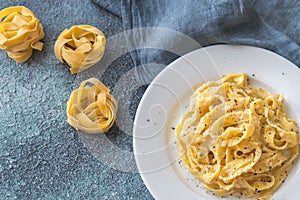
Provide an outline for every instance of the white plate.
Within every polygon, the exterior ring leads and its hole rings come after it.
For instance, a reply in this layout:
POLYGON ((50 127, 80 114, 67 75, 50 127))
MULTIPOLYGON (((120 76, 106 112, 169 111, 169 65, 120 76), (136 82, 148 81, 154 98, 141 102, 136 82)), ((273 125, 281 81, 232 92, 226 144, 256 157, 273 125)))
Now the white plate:
MULTIPOLYGON (((155 78, 146 91, 137 110, 134 124, 133 137, 134 152, 138 168, 144 182, 155 199, 220 199, 209 192, 189 173, 176 154, 175 143, 175 131, 174 129, 185 111, 190 97, 195 89, 202 83, 209 80, 217 80, 223 75, 234 73, 247 73, 250 79, 250 84, 262 87, 267 90, 274 93, 283 93, 285 98, 284 102, 288 113, 299 124, 300 105, 299 101, 300 71, 297 66, 280 56, 264 49, 254 47, 237 45, 216 45, 194 51, 176 60, 167 67, 155 78)), ((300 194, 299 188, 300 182, 300 177, 299 162, 297 160, 284 184, 277 190, 271 199, 297 199, 300 194)), ((236 199, 233 197, 227 197, 221 199, 236 199)))

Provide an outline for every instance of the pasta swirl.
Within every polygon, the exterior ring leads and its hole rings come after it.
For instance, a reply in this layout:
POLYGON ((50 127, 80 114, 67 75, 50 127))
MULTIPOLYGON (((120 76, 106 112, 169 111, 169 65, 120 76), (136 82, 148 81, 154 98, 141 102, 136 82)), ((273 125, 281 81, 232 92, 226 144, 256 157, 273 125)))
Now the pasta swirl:
POLYGON ((67 105, 67 109, 68 123, 76 129, 90 134, 101 133, 108 131, 114 123, 116 116, 118 104, 114 97, 109 93, 111 91, 101 82, 95 78, 91 78, 86 80, 81 83, 80 87, 72 92, 67 105))
POLYGON ((283 95, 274 95, 263 89, 248 85, 246 74, 232 74, 222 78, 220 81, 210 82, 204 84, 195 91, 190 101, 190 106, 188 111, 182 118, 176 129, 176 138, 178 142, 178 151, 183 161, 191 172, 201 181, 203 185, 214 193, 221 196, 233 195, 247 197, 254 197, 257 199, 268 199, 284 181, 292 166, 292 162, 298 155, 299 140, 298 129, 296 122, 289 118, 285 110, 283 103, 283 95))
POLYGON ((1 19, 0 28, 0 48, 7 51, 8 56, 20 63, 24 62, 30 58, 34 49, 38 50, 42 50, 43 46, 43 42, 38 41, 44 38, 44 33, 43 28, 41 24, 34 14, 27 8, 23 6, 12 6, 4 9, 0 11, 0 21, 1 19))
POLYGON ((103 55, 105 49, 106 39, 104 35, 100 30, 95 27, 88 25, 76 25, 78 26, 73 26, 69 29, 66 29, 60 34, 55 43, 54 50, 56 56, 59 61, 65 62, 70 66, 70 70, 72 74, 77 73, 86 69, 90 67, 99 62, 103 55))

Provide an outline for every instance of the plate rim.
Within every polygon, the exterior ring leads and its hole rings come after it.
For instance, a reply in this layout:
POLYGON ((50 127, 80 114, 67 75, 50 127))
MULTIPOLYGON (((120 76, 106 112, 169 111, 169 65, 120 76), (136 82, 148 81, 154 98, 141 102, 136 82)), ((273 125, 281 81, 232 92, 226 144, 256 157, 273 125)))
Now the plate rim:
POLYGON ((160 78, 162 76, 169 70, 173 68, 174 65, 181 60, 189 57, 194 54, 196 54, 200 52, 210 50, 214 48, 220 48, 218 47, 225 48, 232 48, 230 47, 239 48, 251 48, 256 49, 260 51, 264 51, 267 54, 274 56, 281 59, 285 62, 288 62, 290 66, 292 66, 299 70, 300 68, 295 64, 286 58, 274 52, 267 49, 255 46, 239 44, 215 44, 209 46, 203 47, 192 51, 176 59, 166 66, 152 81, 147 88, 142 97, 137 108, 134 120, 133 127, 133 151, 136 164, 140 175, 144 183, 148 190, 154 198, 159 198, 156 193, 151 187, 151 186, 147 180, 146 173, 141 172, 139 158, 136 156, 138 152, 135 150, 137 150, 137 146, 136 133, 136 124, 141 111, 143 109, 142 107, 143 103, 151 91, 153 87, 153 84, 157 82, 160 78))

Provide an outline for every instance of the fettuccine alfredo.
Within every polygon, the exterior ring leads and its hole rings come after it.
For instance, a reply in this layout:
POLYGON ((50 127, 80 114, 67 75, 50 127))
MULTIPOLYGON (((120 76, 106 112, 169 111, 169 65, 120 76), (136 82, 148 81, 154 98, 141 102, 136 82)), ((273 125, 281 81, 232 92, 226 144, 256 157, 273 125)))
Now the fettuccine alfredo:
POLYGON ((176 128, 176 135, 179 152, 183 161, 191 173, 199 179, 203 185, 215 194, 221 196, 233 195, 244 197, 253 197, 256 199, 269 199, 272 195, 285 180, 298 153, 299 141, 298 128, 296 122, 291 119, 287 114, 283 102, 283 95, 275 95, 263 89, 249 85, 246 74, 231 74, 224 77, 220 80, 206 83, 199 87, 194 93, 191 98, 188 111, 184 115, 176 128))

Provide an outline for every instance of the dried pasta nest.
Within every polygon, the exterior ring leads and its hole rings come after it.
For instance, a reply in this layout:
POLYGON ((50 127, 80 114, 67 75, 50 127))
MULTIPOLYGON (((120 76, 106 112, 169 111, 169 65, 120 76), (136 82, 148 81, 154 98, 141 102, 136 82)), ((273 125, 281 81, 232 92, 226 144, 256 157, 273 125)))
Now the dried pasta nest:
POLYGON ((38 50, 42 50, 43 46, 43 42, 38 41, 44 38, 44 33, 43 28, 41 24, 32 11, 27 8, 23 6, 12 6, 4 9, 0 11, 0 21, 1 19, 0 28, 0 48, 7 51, 8 56, 20 63, 24 62, 30 58, 34 49, 38 50))
POLYGON ((99 133, 107 132, 111 128, 114 123, 116 116, 118 104, 115 98, 110 94, 110 90, 101 82, 95 78, 91 78, 86 80, 81 83, 80 87, 72 92, 69 100, 67 104, 67 109, 68 123, 72 126, 77 130, 80 130, 86 133, 94 134, 99 133))
POLYGON ((71 73, 74 74, 82 71, 94 65, 100 61, 104 53, 105 49, 106 39, 104 34, 100 30, 95 27, 88 25, 77 25, 70 28, 71 29, 66 29, 60 34, 55 43, 54 50, 56 56, 58 60, 69 65, 71 73))

